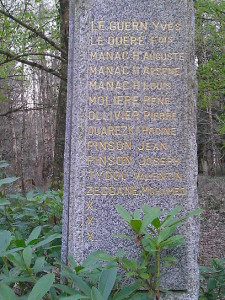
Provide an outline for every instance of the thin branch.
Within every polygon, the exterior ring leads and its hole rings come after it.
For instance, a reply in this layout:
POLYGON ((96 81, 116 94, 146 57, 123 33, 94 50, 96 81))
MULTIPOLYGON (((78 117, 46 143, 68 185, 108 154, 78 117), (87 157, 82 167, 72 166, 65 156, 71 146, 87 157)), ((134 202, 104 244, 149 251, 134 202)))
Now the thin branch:
POLYGON ((9 13, 1 9, 0 8, 0 13, 1 13, 7 17, 13 20, 17 23, 34 33, 38 36, 44 40, 49 44, 53 46, 53 47, 59 51, 66 57, 67 57, 67 52, 56 44, 56 43, 48 38, 43 32, 39 31, 27 24, 17 18, 13 16, 9 13))
POLYGON ((46 72, 56 76, 57 77, 65 81, 67 81, 67 78, 58 72, 52 69, 38 63, 27 60, 26 60, 19 58, 18 58, 13 54, 9 52, 2 50, 0 50, 0 54, 1 54, 5 55, 9 57, 13 60, 15 60, 22 63, 23 64, 30 65, 30 66, 38 68, 38 69, 46 71, 46 72))
MULTIPOLYGON (((198 107, 198 111, 199 111, 208 115, 211 114, 206 110, 202 109, 198 107)), ((216 111, 215 113, 211 113, 214 118, 215 116, 215 119, 218 119, 219 118, 217 114, 216 115, 216 111)), ((216 110, 222 113, 224 110, 220 110, 218 109, 216 110)))
POLYGON ((6 77, 8 78, 2 77, 0 77, 0 80, 5 80, 9 78, 20 77, 24 77, 27 75, 13 74, 15 75, 10 75, 6 77))
MULTIPOLYGON (((12 61, 15 60, 16 60, 21 57, 28 56, 46 56, 55 58, 60 60, 64 63, 67 63, 67 60, 59 56, 51 54, 45 53, 36 53, 30 52, 32 53, 26 53, 18 55, 12 58, 6 60, 1 63, 0 62, 0 66, 7 63, 12 61)), ((8 56, 8 52, 6 50, 5 55, 8 56)), ((5 50, 1 50, 1 54, 5 54, 2 52, 5 50)))
POLYGON ((22 106, 19 107, 8 111, 4 113, 0 114, 0 117, 5 117, 13 113, 24 111, 31 111, 40 110, 49 109, 47 108, 55 109, 55 107, 53 106, 48 105, 48 106, 39 107, 29 108, 25 108, 22 106))
POLYGON ((56 18, 52 19, 49 20, 44 23, 41 27, 44 28, 46 25, 51 23, 52 21, 56 21, 57 20, 57 16, 56 18))
MULTIPOLYGON (((210 133, 209 133, 202 131, 198 131, 198 134, 207 135, 205 136, 209 135, 208 136, 212 134, 210 133)), ((221 133, 215 132, 217 136, 225 136, 225 133, 221 133)))
POLYGON ((196 17, 196 20, 200 19, 206 21, 215 21, 215 20, 211 18, 207 18, 200 16, 201 17, 196 17))

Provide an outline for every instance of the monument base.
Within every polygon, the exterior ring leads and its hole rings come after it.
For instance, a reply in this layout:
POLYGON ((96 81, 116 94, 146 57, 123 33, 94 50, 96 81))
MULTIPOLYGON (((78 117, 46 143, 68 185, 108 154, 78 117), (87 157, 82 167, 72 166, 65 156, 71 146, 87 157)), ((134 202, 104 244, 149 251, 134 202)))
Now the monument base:
POLYGON ((188 292, 173 292, 170 294, 165 295, 161 296, 160 295, 160 299, 165 300, 198 300, 198 291, 197 289, 194 293, 194 291, 190 293, 188 292))

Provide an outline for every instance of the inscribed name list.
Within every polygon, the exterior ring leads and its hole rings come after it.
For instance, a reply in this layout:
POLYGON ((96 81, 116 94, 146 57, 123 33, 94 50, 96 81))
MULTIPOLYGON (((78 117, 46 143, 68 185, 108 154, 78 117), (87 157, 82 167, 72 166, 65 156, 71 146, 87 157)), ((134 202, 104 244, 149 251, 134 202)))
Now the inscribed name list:
POLYGON ((145 203, 145 199, 152 197, 148 203, 155 205, 169 198, 172 203, 174 197, 185 198, 186 192, 185 180, 183 180, 182 159, 178 154, 175 147, 179 147, 178 141, 180 132, 179 127, 179 121, 182 117, 180 110, 182 103, 179 87, 182 83, 182 75, 185 62, 185 53, 178 43, 183 37, 184 28, 181 20, 178 16, 175 20, 166 21, 162 19, 136 19, 130 20, 100 19, 96 18, 90 22, 90 32, 88 53, 89 57, 88 74, 88 95, 86 155, 87 176, 85 193, 87 203, 92 203, 92 209, 88 211, 86 227, 86 238, 89 243, 94 243, 98 241, 99 235, 98 227, 101 222, 101 213, 95 213, 99 208, 99 202, 106 202, 112 206, 118 203, 127 206, 135 202, 138 197, 138 203, 145 203))
MULTIPOLYGON (((119 204, 131 212, 147 204, 153 207, 160 207, 165 210, 172 209, 178 205, 182 206, 181 214, 185 214, 197 206, 196 179, 195 104, 195 80, 193 38, 194 23, 192 0, 123 0, 115 0, 71 1, 70 36, 70 44, 66 146, 64 204, 63 257, 72 254, 78 262, 82 262, 93 250, 104 250, 113 255, 123 247, 131 257, 138 257, 138 248, 133 241, 117 239, 116 234, 133 234, 115 210, 115 205, 119 204)), ((178 263, 166 274, 171 290, 187 290, 197 278, 196 250, 197 244, 197 225, 192 221, 180 229, 188 243, 177 250, 178 263)), ((192 294, 189 298, 182 295, 181 299, 198 299, 192 294)))

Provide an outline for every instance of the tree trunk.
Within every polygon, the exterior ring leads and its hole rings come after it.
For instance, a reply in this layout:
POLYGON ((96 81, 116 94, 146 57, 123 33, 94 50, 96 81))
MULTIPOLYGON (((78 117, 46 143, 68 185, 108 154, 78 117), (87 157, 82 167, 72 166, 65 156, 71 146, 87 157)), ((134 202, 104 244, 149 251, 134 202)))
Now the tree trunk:
MULTIPOLYGON (((17 139, 15 130, 15 126, 14 117, 13 113, 11 114, 9 114, 9 118, 10 126, 12 137, 12 145, 14 157, 14 159, 15 165, 14 163, 15 169, 15 174, 18 178, 19 174, 18 169, 19 164, 18 159, 18 150, 17 139)), ((7 94, 9 105, 9 110, 13 110, 13 99, 11 97, 11 89, 8 89, 8 96, 7 94)))
POLYGON ((210 174, 211 176, 215 176, 217 171, 217 158, 215 138, 214 133, 212 113, 212 107, 210 103, 208 107, 207 106, 207 110, 209 117, 209 134, 210 138, 211 152, 211 159, 210 174))
MULTIPOLYGON (((55 140, 54 153, 53 176, 52 187, 56 188, 60 188, 60 182, 62 178, 64 161, 65 134, 66 112, 67 87, 67 83, 61 79, 59 92, 56 118, 56 125, 55 140)), ((60 0, 60 12, 61 26, 60 30, 61 34, 61 46, 68 54, 68 48, 69 26, 69 0, 60 0)), ((67 64, 63 63, 61 65, 61 74, 67 77, 67 64)), ((62 57, 65 58, 65 57, 62 53, 62 57)))
POLYGON ((21 181, 21 189, 24 194, 26 193, 25 178, 25 150, 26 132, 26 115, 25 109, 26 111, 26 105, 24 91, 24 87, 22 84, 22 92, 21 96, 22 108, 22 128, 21 145, 21 177, 20 175, 21 181))

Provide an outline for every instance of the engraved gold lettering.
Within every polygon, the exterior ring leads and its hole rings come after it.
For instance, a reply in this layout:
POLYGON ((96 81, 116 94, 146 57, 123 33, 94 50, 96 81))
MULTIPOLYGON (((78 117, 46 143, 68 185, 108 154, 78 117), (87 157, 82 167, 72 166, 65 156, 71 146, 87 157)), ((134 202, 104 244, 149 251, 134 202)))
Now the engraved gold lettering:
POLYGON ((152 22, 153 28, 155 31, 160 30, 165 31, 163 32, 168 31, 179 31, 181 28, 181 24, 177 23, 176 24, 171 22, 169 23, 163 23, 159 21, 155 22, 152 22))
POLYGON ((98 52, 96 50, 95 52, 91 51, 90 54, 90 58, 93 59, 97 59, 98 52))
POLYGON ((173 37, 171 36, 151 36, 150 39, 150 43, 153 45, 157 43, 162 44, 172 43, 173 41, 173 37))
POLYGON ((86 195, 88 195, 88 196, 92 195, 92 187, 90 186, 86 186, 86 195))
POLYGON ((149 173, 138 171, 133 171, 133 175, 136 180, 152 181, 169 180, 182 180, 183 177, 182 174, 178 173, 161 172, 157 173, 149 173))
POLYGON ((186 193, 186 188, 182 187, 163 188, 153 188, 149 186, 142 186, 142 194, 153 195, 159 195, 157 196, 164 195, 171 195, 184 196, 186 193))
MULTIPOLYGON (((169 93, 178 84, 173 78, 182 75, 183 67, 183 62, 187 57, 186 53, 176 50, 170 45, 181 38, 178 32, 182 30, 181 24, 177 22, 168 22, 164 19, 160 20, 154 19, 149 22, 132 20, 95 20, 90 23, 92 34, 89 38, 90 44, 88 74, 89 95, 87 99, 89 107, 87 114, 87 130, 88 136, 86 142, 86 172, 88 185, 85 194, 91 198, 108 199, 109 196, 136 196, 143 195, 156 197, 165 196, 185 196, 186 188, 181 186, 183 179, 183 175, 179 173, 181 161, 172 148, 169 140, 177 135, 177 123, 178 117, 175 106, 176 101, 169 93), (129 185, 134 180, 139 181, 139 186, 129 185), (107 51, 100 47, 106 45, 107 51), (131 139, 135 134, 135 143, 131 139), (141 47, 149 42, 149 46, 141 47), (134 60, 130 65, 128 60, 134 60), (147 30, 151 30, 147 36, 147 30)), ((84 221, 89 226, 94 225, 93 208, 93 201, 85 204, 87 215, 84 221)), ((87 241, 94 241, 94 232, 88 232, 87 241)), ((124 197, 129 199, 133 197, 124 197)))
POLYGON ((129 89, 129 81, 121 81, 123 82, 118 81, 114 82, 115 81, 105 81, 101 80, 99 81, 90 81, 89 83, 89 87, 90 89, 99 90, 125 90, 129 89))
POLYGON ((157 143, 145 142, 144 141, 139 145, 137 147, 139 151, 166 151, 167 149, 167 144, 165 143, 155 142, 157 143))
POLYGON ((127 66, 98 66, 100 67, 94 66, 90 66, 89 71, 90 69, 90 74, 99 75, 129 75, 129 67, 127 66))
POLYGON ((159 25, 159 22, 155 23, 157 22, 152 22, 153 26, 154 26, 154 30, 157 30, 159 25))
POLYGON ((138 46, 144 45, 144 37, 142 36, 131 36, 125 35, 127 36, 109 36, 107 40, 108 45, 113 46, 135 46, 140 45, 138 46))
POLYGON ((133 54, 133 60, 139 60, 140 56, 140 55, 139 51, 134 51, 133 54))
POLYGON ((94 179, 93 178, 94 171, 90 170, 87 171, 87 172, 89 176, 90 180, 94 179))
POLYGON ((137 81, 133 81, 133 89, 135 89, 140 90, 141 84, 141 82, 137 81))
POLYGON ((158 97, 158 98, 147 96, 143 96, 143 100, 142 98, 143 104, 148 105, 169 105, 170 103, 170 99, 166 97, 164 99, 163 97, 161 98, 158 97))
POLYGON ((99 188, 100 187, 94 186, 93 189, 93 195, 97 196, 101 195, 99 188))
POLYGON ((180 23, 176 23, 175 26, 176 30, 180 31, 181 29, 181 24, 180 23))
POLYGON ((121 151, 132 150, 132 141, 104 141, 88 140, 87 143, 87 148, 88 150, 107 151, 114 151, 116 150, 121 151))
POLYGON ((152 82, 151 81, 150 86, 145 86, 144 84, 144 90, 149 90, 147 89, 154 90, 171 90, 172 87, 171 82, 152 82))
POLYGON ((148 52, 146 51, 143 56, 143 60, 162 61, 172 61, 170 60, 179 61, 183 61, 184 59, 184 53, 176 52, 166 53, 152 52, 148 52))
POLYGON ((103 172, 104 171, 97 171, 97 175, 100 180, 103 172))
MULTIPOLYGON (((136 135, 139 133, 139 127, 137 126, 131 126, 123 125, 119 126, 104 126, 103 127, 99 126, 88 126, 88 135, 101 136, 106 136, 110 135, 115 136, 136 135)), ((147 132, 149 132, 148 128, 147 130, 146 128, 147 132)), ((145 134, 147 134, 146 131, 145 134)))
POLYGON ((112 166, 119 165, 117 166, 131 165, 133 160, 131 156, 94 156, 88 155, 86 159, 87 164, 88 166, 92 165, 101 166, 112 166))
POLYGON ((110 51, 100 51, 102 52, 95 51, 91 51, 90 54, 90 58, 96 60, 106 60, 110 61, 123 60, 128 60, 129 58, 129 52, 127 51, 121 51, 123 52, 117 51, 116 52, 110 51))
POLYGON ((136 186, 89 186, 90 194, 93 196, 119 196, 117 195, 125 196, 123 195, 130 196, 136 196, 139 194, 138 191, 138 187, 136 186), (95 192, 98 191, 97 193, 95 192))
POLYGON ((105 21, 101 20, 102 21, 97 21, 95 25, 94 21, 91 22, 91 29, 92 31, 97 30, 104 30, 105 28, 104 24, 105 26, 105 21))
POLYGON ((107 170, 103 171, 95 171, 97 172, 92 171, 96 174, 97 179, 101 180, 110 181, 119 181, 120 183, 121 179, 123 181, 128 179, 129 178, 129 174, 128 171, 124 171, 116 170, 112 171, 110 170, 107 170))
POLYGON ((137 21, 120 21, 122 22, 115 21, 111 21, 109 25, 110 30, 113 31, 117 31, 115 30, 122 31, 140 30, 145 30, 145 32, 148 28, 148 24, 147 22, 137 21))
POLYGON ((89 210, 93 210, 93 201, 89 201, 88 203, 87 201, 87 205, 86 210, 88 211, 89 210))
POLYGON ((152 178, 152 180, 182 180, 182 174, 176 173, 171 173, 165 172, 167 173, 162 172, 158 172, 160 173, 153 173, 151 174, 152 178))
POLYGON ((104 104, 108 103, 108 98, 106 95, 105 97, 101 96, 95 97, 97 96, 92 97, 94 96, 89 96, 89 105, 93 105, 91 104, 97 105, 95 104, 102 105, 106 105, 104 104))
POLYGON ((128 110, 122 111, 122 110, 120 111, 89 111, 88 114, 88 119, 91 121, 104 121, 123 120, 127 121, 132 120, 138 120, 139 118, 139 111, 134 111, 128 110))
POLYGON ((143 113, 143 116, 144 120, 149 119, 152 121, 163 120, 171 121, 176 120, 177 120, 177 116, 175 112, 153 112, 145 110, 143 113))
POLYGON ((141 133, 144 135, 148 134, 149 135, 169 135, 176 136, 176 128, 162 128, 154 127, 142 126, 141 129, 141 133))
POLYGON ((92 216, 93 217, 87 216, 87 225, 94 225, 93 222, 94 217, 92 216))
POLYGON ((109 181, 113 180, 118 181, 124 180, 128 179, 128 172, 114 171, 110 172, 112 171, 105 171, 104 178, 104 180, 109 181))
POLYGON ((172 165, 177 166, 180 162, 179 158, 175 157, 143 157, 142 159, 138 161, 138 164, 142 166, 144 165, 151 166, 168 166, 172 165))
POLYGON ((91 232, 88 232, 88 236, 87 241, 94 241, 93 234, 95 233, 91 232))
POLYGON ((139 75, 140 73, 140 67, 138 66, 134 66, 133 69, 133 75, 139 75))
POLYGON ((141 88, 141 86, 144 91, 166 90, 171 90, 172 86, 171 82, 149 82, 151 83, 144 81, 133 81, 133 86, 132 86, 134 90, 140 90, 141 88))
POLYGON ((116 105, 125 106, 138 106, 140 105, 140 101, 139 96, 135 95, 129 96, 131 95, 117 95, 119 96, 115 96, 111 99, 108 98, 108 96, 89 96, 89 105, 110 106, 116 105))
POLYGON ((166 68, 168 67, 161 68, 154 68, 146 66, 145 66, 143 70, 143 74, 146 75, 146 74, 151 75, 177 75, 181 74, 179 72, 180 68, 166 68))
POLYGON ((90 39, 90 44, 93 46, 97 46, 95 45, 102 46, 104 45, 104 41, 102 36, 98 36, 96 37, 91 36, 90 39))

